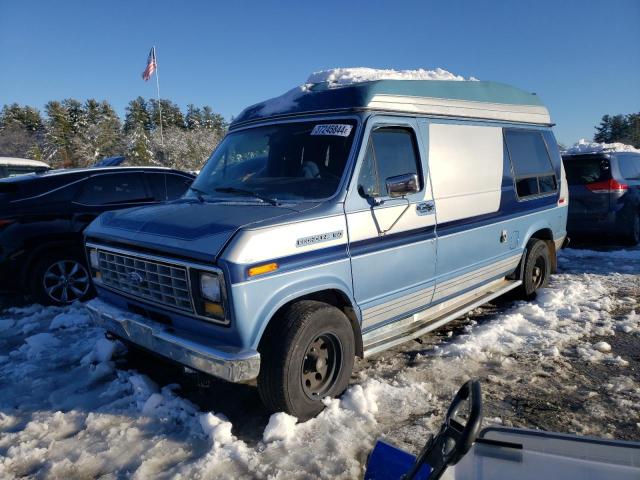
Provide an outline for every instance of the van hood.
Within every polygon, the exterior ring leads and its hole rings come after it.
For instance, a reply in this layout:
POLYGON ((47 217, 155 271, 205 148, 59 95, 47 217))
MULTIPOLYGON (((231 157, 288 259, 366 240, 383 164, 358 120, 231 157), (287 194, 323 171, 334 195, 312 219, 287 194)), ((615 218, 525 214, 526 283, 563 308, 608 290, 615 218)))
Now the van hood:
POLYGON ((148 249, 171 255, 207 262, 215 260, 221 253, 227 243, 239 229, 245 227, 266 225, 272 221, 298 214, 301 206, 296 204, 296 209, 285 206, 273 206, 261 203, 245 202, 220 202, 216 203, 180 200, 179 201, 152 206, 147 206, 103 213, 85 231, 87 240, 92 241, 115 243, 123 246, 134 245, 138 248, 148 249))

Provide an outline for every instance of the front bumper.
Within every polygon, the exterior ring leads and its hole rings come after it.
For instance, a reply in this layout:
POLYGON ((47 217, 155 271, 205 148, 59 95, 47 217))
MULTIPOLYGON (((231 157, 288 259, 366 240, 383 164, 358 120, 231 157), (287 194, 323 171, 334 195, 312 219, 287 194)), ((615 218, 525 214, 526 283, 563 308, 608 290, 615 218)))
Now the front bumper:
POLYGON ((115 307, 98 299, 87 302, 86 307, 95 323, 117 336, 178 363, 222 379, 236 383, 248 381, 257 378, 260 367, 260 355, 257 351, 209 342, 204 343, 202 337, 196 337, 186 333, 179 333, 170 327, 154 322, 143 317, 115 307))

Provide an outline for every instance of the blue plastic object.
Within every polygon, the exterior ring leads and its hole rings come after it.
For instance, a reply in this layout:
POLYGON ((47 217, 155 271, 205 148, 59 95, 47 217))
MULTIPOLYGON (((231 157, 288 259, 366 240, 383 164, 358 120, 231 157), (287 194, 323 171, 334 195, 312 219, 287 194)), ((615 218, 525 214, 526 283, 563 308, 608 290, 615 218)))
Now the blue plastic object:
MULTIPOLYGON (((409 472, 417 457, 379 439, 375 446, 369 457, 364 478, 366 480, 399 480, 404 475, 409 472)), ((428 465, 424 463, 414 478, 421 480, 427 480, 430 476, 432 468, 428 465)))

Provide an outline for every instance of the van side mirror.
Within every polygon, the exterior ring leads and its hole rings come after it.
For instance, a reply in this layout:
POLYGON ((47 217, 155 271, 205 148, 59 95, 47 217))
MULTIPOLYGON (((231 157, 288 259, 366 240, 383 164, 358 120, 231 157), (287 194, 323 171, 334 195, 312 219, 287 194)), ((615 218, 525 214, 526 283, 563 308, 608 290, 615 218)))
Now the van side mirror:
POLYGON ((385 182, 388 194, 392 198, 403 197, 412 193, 415 193, 419 191, 419 183, 417 174, 414 173, 410 174, 405 174, 387 178, 385 182))

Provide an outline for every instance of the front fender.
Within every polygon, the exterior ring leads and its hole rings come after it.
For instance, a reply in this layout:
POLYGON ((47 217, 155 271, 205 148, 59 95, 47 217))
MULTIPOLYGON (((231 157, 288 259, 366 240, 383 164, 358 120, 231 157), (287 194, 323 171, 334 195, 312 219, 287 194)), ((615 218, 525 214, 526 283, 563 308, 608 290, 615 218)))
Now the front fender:
POLYGON ((351 270, 349 260, 345 259, 341 261, 302 270, 267 276, 231 285, 230 290, 231 302, 233 306, 235 326, 249 348, 257 349, 260 340, 268 324, 281 307, 296 299, 317 292, 325 290, 338 290, 348 298, 360 322, 360 312, 355 303, 351 286, 351 270))

